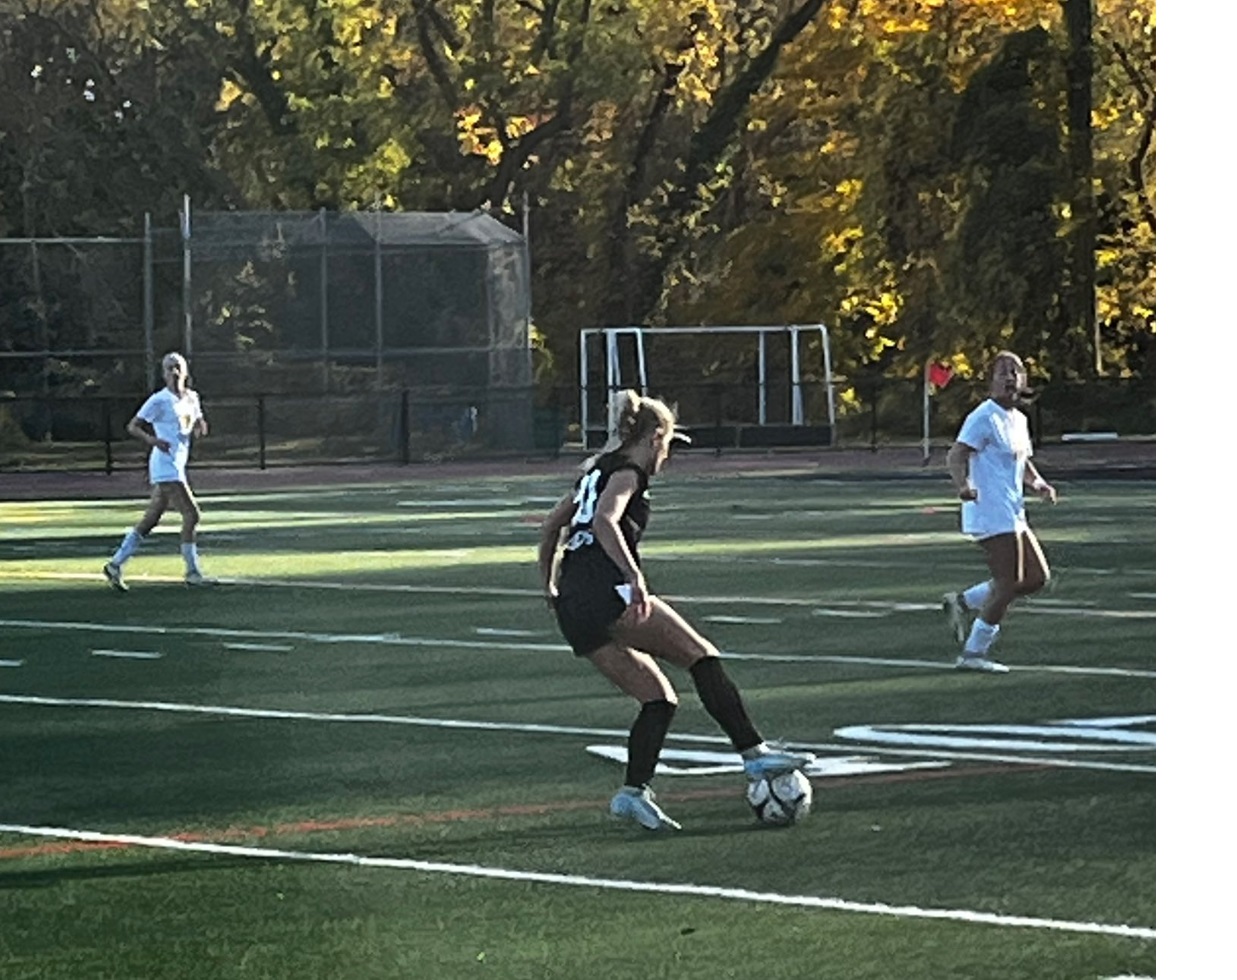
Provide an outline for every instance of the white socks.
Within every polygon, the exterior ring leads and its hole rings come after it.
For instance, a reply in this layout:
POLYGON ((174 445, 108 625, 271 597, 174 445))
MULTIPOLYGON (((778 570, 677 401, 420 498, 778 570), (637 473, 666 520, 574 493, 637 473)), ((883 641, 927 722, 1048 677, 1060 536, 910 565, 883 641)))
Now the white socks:
POLYGON ((961 593, 963 601, 970 610, 981 610, 992 590, 992 581, 988 580, 972 586, 961 593))
POLYGON ((980 618, 976 618, 972 625, 970 633, 964 648, 964 656, 982 656, 986 655, 997 636, 1001 626, 989 624, 980 618))
POLYGON ((181 552, 184 559, 187 572, 199 572, 197 547, 196 542, 181 543, 181 552))
POLYGON ((119 547, 113 555, 110 563, 116 567, 120 566, 139 549, 143 539, 134 528, 129 530, 124 537, 119 547))

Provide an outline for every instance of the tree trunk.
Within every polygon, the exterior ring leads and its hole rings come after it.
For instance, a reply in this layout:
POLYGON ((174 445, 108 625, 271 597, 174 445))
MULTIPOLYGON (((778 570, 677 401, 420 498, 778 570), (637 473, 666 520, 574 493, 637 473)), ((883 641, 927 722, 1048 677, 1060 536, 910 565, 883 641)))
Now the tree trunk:
POLYGON ((1094 373, 1099 377, 1103 372, 1099 325, 1095 315, 1095 247, 1097 223, 1095 198, 1092 186, 1093 160, 1091 115, 1092 111, 1093 54, 1092 41, 1092 0, 1063 0, 1069 45, 1066 67, 1067 91, 1068 157, 1070 174, 1072 225, 1069 278, 1066 294, 1066 317, 1069 328, 1083 344, 1090 337, 1094 373))

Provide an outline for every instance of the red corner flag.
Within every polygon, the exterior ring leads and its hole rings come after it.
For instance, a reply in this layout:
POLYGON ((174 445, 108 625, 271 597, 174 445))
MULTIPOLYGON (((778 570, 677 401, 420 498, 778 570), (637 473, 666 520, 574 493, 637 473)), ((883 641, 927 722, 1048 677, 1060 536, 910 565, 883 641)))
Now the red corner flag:
POLYGON ((927 376, 930 383, 937 388, 942 388, 947 385, 952 378, 954 373, 952 366, 933 362, 928 364, 927 376))

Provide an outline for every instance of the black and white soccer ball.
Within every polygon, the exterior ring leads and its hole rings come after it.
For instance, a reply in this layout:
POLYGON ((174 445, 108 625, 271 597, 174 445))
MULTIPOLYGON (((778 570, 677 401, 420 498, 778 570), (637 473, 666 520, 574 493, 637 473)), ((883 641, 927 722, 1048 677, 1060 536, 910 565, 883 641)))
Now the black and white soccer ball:
POLYGON ((800 770, 777 775, 761 777, 749 781, 746 791, 746 799, 757 817, 762 823, 775 826, 788 826, 801 821, 807 817, 811 810, 813 795, 811 782, 800 770))

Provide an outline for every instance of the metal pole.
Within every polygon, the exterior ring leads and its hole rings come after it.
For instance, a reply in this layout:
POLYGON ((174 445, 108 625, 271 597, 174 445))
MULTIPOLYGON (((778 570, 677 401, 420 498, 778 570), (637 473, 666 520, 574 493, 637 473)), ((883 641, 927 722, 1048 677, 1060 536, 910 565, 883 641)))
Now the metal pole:
POLYGON ((375 318, 376 372, 378 388, 382 387, 383 363, 383 289, 381 231, 382 211, 378 210, 375 215, 375 249, 374 253, 375 269, 375 318))
POLYGON ((192 356, 192 336, 193 326, 192 303, 191 211, 190 196, 186 192, 183 196, 181 219, 182 249, 182 294, 183 316, 183 354, 186 359, 192 356))
POLYGON ((767 394, 766 351, 766 335, 762 330, 758 335, 758 422, 762 427, 767 423, 767 408, 766 404, 767 394))
POLYGON ((265 470, 266 466, 266 426, 265 395, 260 393, 257 397, 257 412, 259 443, 259 466, 260 470, 265 470))
POLYGON ((588 363, 587 338, 591 331, 581 331, 580 338, 579 365, 580 405, 580 419, 582 448, 588 450, 588 427, 589 423, 588 402, 588 363))
POLYGON ((328 293, 328 252, 326 208, 319 209, 320 230, 322 238, 322 246, 320 254, 320 275, 319 296, 322 370, 323 392, 330 390, 329 339, 328 293))
POLYGON ((156 373, 153 340, 154 307, 153 260, 153 234, 151 212, 145 212, 144 217, 143 252, 143 321, 146 386, 147 390, 153 390, 156 380, 156 373))
POLYGON ((791 408, 793 425, 803 425, 803 408, 800 375, 799 348, 799 335, 798 328, 794 327, 791 331, 791 359, 792 381, 792 403, 791 408))
POLYGON ((638 367, 641 390, 641 395, 647 397, 648 395, 648 382, 643 333, 643 327, 635 327, 635 332, 636 352, 638 360, 638 367))
POLYGON ((831 445, 835 440, 836 420, 835 395, 832 378, 832 372, 831 353, 828 335, 826 328, 822 323, 818 325, 821 335, 824 366, 828 418, 831 429, 830 440, 831 445))

